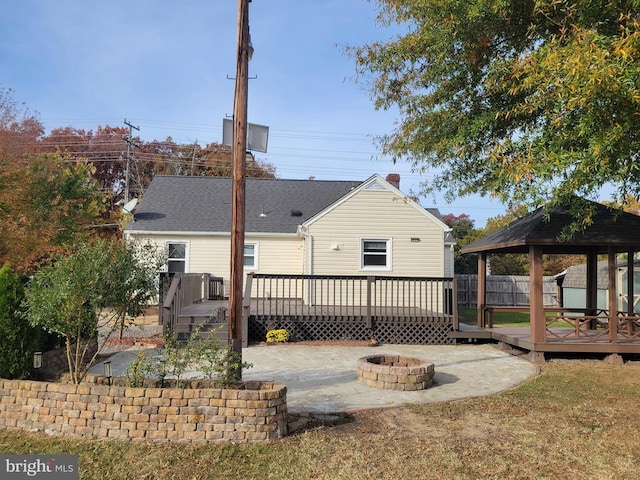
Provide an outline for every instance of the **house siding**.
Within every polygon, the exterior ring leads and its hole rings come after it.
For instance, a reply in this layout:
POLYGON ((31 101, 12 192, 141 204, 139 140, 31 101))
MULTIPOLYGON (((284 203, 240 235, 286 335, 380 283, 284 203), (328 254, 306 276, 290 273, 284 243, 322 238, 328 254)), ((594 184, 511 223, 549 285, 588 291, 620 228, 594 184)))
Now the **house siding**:
POLYGON ((445 245, 443 253, 444 263, 445 268, 444 269, 444 277, 454 277, 454 256, 453 247, 449 245, 445 245))
MULTIPOLYGON (((161 249, 165 248, 166 242, 184 242, 188 243, 187 256, 188 272, 207 273, 224 278, 225 292, 228 293, 230 273, 230 238, 226 236, 202 235, 188 235, 176 233, 175 235, 162 235, 136 234, 131 236, 137 240, 149 241, 157 245, 161 249)), ((278 237, 253 236, 249 234, 245 236, 245 243, 257 244, 257 268, 245 268, 245 272, 295 274, 301 274, 303 262, 303 247, 301 239, 293 236, 278 237)))
POLYGON ((439 222, 420 211, 411 200, 387 189, 363 189, 308 225, 308 231, 311 241, 307 241, 307 255, 313 255, 313 271, 306 273, 333 275, 384 275, 440 277, 445 275, 445 252, 443 248, 444 231, 439 222), (390 239, 392 256, 390 270, 365 270, 361 268, 361 242, 363 238, 374 239, 390 239), (420 240, 412 242, 412 238, 420 240))

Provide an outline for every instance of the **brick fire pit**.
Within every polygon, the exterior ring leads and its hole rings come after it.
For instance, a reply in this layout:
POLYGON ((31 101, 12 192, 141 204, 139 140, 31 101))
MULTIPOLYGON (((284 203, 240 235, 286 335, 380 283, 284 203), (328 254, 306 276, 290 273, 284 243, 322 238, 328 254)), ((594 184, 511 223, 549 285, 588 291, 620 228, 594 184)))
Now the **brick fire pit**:
POLYGON ((393 390, 412 391, 425 389, 431 386, 433 382, 434 366, 431 361, 395 355, 373 355, 358 359, 358 381, 362 382, 371 387, 393 390))

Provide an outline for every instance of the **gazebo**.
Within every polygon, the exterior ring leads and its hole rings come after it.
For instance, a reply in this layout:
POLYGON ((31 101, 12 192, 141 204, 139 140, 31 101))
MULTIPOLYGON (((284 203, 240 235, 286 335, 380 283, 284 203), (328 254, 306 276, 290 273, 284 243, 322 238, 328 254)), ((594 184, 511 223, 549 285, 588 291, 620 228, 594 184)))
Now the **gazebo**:
POLYGON ((549 210, 542 207, 460 250, 464 254, 478 254, 478 282, 477 327, 454 332, 454 336, 460 338, 491 338, 528 351, 533 360, 544 361, 545 352, 601 353, 615 356, 640 353, 640 317, 633 310, 633 301, 628 301, 626 311, 618 311, 618 291, 634 292, 634 275, 627 275, 626 285, 619 285, 616 279, 617 255, 626 254, 628 272, 633 272, 634 253, 640 250, 640 217, 597 203, 578 198, 575 202, 585 202, 592 210, 592 224, 565 240, 562 235, 563 229, 574 221, 571 202, 549 210), (530 304, 528 310, 530 314, 530 328, 493 328, 492 313, 497 310, 513 310, 517 308, 486 305, 487 256, 504 253, 528 254, 530 261, 530 304), (581 254, 586 256, 586 305, 583 309, 544 306, 543 301, 543 275, 542 260, 543 254, 581 254), (608 300, 606 309, 597 309, 597 269, 598 257, 606 255, 608 267, 608 300))

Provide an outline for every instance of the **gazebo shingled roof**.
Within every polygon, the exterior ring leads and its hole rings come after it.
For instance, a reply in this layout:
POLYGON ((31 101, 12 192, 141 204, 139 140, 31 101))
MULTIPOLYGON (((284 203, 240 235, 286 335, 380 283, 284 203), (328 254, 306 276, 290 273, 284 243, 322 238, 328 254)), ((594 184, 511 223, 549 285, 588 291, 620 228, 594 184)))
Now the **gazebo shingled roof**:
POLYGON ((501 253, 527 253, 531 245, 541 246, 546 253, 579 253, 587 249, 595 248, 598 253, 606 253, 609 247, 613 246, 617 251, 640 250, 640 216, 628 213, 594 202, 589 202, 594 206, 593 223, 583 231, 577 233, 567 241, 558 241, 564 227, 574 221, 568 203, 548 211, 543 207, 537 209, 529 215, 520 218, 461 249, 461 254, 482 252, 501 253))

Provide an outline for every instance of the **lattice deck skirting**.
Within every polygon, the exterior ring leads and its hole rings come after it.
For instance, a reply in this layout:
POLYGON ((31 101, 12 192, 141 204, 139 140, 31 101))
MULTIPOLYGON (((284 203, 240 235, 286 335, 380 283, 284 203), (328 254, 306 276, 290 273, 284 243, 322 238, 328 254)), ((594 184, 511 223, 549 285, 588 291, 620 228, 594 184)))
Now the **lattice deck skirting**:
POLYGON ((386 320, 374 320, 370 330, 364 321, 351 321, 347 322, 333 321, 299 321, 295 319, 258 319, 252 316, 249 319, 249 341, 265 341, 267 331, 275 329, 285 329, 289 332, 291 341, 365 341, 374 338, 382 343, 393 344, 452 344, 456 342, 451 338, 448 333, 454 330, 451 322, 442 320, 415 322, 394 322, 386 320))

